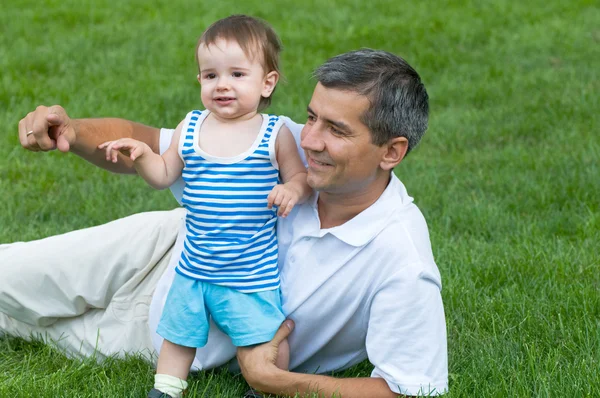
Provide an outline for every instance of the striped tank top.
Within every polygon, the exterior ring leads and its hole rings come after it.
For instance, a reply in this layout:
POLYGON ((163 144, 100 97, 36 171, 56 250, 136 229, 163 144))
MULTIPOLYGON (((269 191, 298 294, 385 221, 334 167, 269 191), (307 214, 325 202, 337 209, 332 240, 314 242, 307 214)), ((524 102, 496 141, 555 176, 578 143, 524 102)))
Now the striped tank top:
POLYGON ((278 251, 276 232, 277 209, 267 209, 267 197, 275 185, 279 183, 279 175, 275 152, 275 138, 283 122, 276 116, 263 114, 262 126, 251 148, 237 156, 229 158, 215 157, 204 152, 198 145, 200 126, 210 112, 194 110, 187 115, 182 128, 179 145, 179 153, 184 163, 182 174, 185 185, 181 202, 186 209, 186 236, 182 253, 176 269, 178 273, 194 279, 232 288, 241 292, 248 293, 270 290, 279 288, 279 274, 277 261, 278 251))

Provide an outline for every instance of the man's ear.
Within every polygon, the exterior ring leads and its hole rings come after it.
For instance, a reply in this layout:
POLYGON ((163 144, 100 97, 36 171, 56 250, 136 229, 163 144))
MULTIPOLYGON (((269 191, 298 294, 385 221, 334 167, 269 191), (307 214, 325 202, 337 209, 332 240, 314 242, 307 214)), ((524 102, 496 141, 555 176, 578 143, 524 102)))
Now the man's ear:
POLYGON ((383 156, 380 163, 380 167, 384 170, 391 170, 400 163, 405 156, 408 149, 408 141, 406 137, 398 137, 391 139, 388 143, 384 145, 384 151, 383 156))
POLYGON ((261 96, 266 98, 270 97, 276 86, 279 79, 279 73, 275 71, 272 71, 265 75, 265 76, 263 80, 263 89, 261 93, 261 96))

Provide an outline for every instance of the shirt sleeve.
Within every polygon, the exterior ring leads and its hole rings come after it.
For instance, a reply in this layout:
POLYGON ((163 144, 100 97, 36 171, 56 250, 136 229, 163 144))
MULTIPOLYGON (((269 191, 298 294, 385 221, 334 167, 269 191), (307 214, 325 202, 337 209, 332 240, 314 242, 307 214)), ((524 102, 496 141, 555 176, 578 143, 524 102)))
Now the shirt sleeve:
POLYGON ((384 378, 392 391, 407 395, 439 395, 447 392, 447 348, 445 319, 441 296, 439 280, 433 276, 428 276, 419 265, 411 267, 403 267, 402 271, 393 275, 382 284, 374 295, 371 305, 366 343, 367 355, 374 368, 371 376, 384 378))
POLYGON ((295 122, 286 116, 280 116, 280 118, 285 124, 291 132, 296 142, 298 151, 301 159, 306 168, 307 162, 305 157, 304 150, 300 146, 301 136, 301 132, 304 126, 303 124, 299 124, 295 122))
MULTIPOLYGON (((174 129, 164 129, 164 128, 160 130, 159 147, 159 152, 161 156, 169 147, 171 143, 172 138, 175 131, 174 129)), ((181 206, 182 201, 183 191, 185 184, 181 176, 180 178, 171 185, 170 189, 175 198, 181 206)))

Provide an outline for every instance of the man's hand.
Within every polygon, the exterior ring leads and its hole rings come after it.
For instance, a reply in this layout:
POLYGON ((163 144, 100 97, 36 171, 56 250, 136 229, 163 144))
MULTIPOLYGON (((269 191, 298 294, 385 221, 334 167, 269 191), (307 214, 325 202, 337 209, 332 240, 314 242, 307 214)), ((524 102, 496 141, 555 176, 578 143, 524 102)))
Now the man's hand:
POLYGON ((71 120, 64 109, 58 105, 48 107, 44 106, 38 106, 35 111, 28 113, 25 118, 21 119, 18 125, 20 143, 24 148, 34 152, 41 151, 48 151, 58 149, 63 152, 68 152, 76 139, 76 133, 71 120))
POLYGON ((294 323, 290 320, 284 321, 271 341, 263 344, 247 347, 239 347, 237 351, 237 357, 240 368, 244 377, 250 386, 258 390, 267 391, 271 388, 270 378, 276 376, 278 372, 285 372, 278 368, 275 364, 277 358, 279 346, 282 341, 286 339, 294 328, 294 323))
POLYGON ((300 191, 293 186, 291 182, 283 184, 279 184, 274 187, 268 196, 267 201, 269 210, 274 206, 278 206, 278 211, 277 215, 281 217, 286 217, 291 212, 293 208, 299 201, 302 195, 300 191))
POLYGON ((286 320, 282 324, 272 340, 266 343, 250 347, 239 347, 237 351, 237 357, 240 368, 245 379, 252 388, 263 392, 285 396, 290 396, 316 393, 320 396, 330 397, 334 395, 346 398, 366 397, 381 398, 396 398, 400 395, 390 390, 387 383, 384 379, 376 377, 346 378, 341 379, 323 375, 296 373, 279 369, 275 364, 280 343, 288 337, 294 327, 294 321, 286 320))
POLYGON ((140 141, 129 138, 123 138, 118 140, 105 142, 98 146, 99 149, 105 149, 106 153, 106 160, 115 163, 118 161, 118 153, 121 153, 134 161, 149 153, 152 153, 152 149, 145 143, 140 141))

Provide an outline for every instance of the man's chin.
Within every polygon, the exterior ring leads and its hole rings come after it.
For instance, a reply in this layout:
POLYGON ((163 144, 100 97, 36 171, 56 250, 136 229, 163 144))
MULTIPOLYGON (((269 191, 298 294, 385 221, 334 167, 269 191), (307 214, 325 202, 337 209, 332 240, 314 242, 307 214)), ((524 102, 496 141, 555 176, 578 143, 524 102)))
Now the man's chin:
POLYGON ((315 191, 321 191, 327 188, 328 185, 324 179, 316 177, 317 176, 311 176, 309 171, 309 173, 307 177, 307 184, 315 191))

